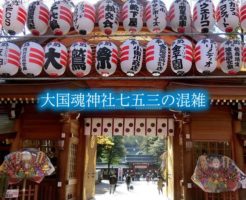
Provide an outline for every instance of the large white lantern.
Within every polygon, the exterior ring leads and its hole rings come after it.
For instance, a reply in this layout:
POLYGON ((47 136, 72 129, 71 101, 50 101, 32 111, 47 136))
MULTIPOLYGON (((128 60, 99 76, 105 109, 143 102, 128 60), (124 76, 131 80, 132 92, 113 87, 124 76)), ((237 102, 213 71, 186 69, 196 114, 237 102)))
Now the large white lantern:
POLYGON ((103 41, 98 44, 96 48, 96 69, 99 74, 103 76, 109 76, 113 74, 116 70, 118 61, 118 49, 116 45, 111 42, 106 41, 108 42, 103 41))
POLYGON ((240 9, 240 20, 241 26, 245 31, 246 29, 246 1, 242 2, 240 9))
POLYGON ((78 77, 82 77, 87 75, 90 73, 92 65, 92 50, 89 44, 88 44, 84 42, 76 42, 71 45, 69 53, 69 66, 70 70, 74 75, 78 77))
POLYGON ((133 76, 139 72, 141 70, 143 58, 143 49, 140 45, 138 41, 134 39, 128 39, 122 44, 120 48, 121 50, 121 55, 120 59, 121 63, 121 70, 129 76, 133 76))
POLYGON ((12 43, 8 42, 4 42, 0 43, 0 75, 7 76, 13 76, 18 73, 18 72, 20 65, 20 48, 16 45, 12 43))
POLYGON ((67 34, 70 30, 72 22, 72 14, 70 6, 64 1, 61 0, 56 2, 52 5, 50 12, 50 26, 52 30, 55 35, 63 35, 67 34))
POLYGON ((31 3, 28 8, 27 21, 27 26, 33 35, 42 35, 46 33, 49 25, 49 10, 48 8, 43 2, 39 1, 35 1, 31 3))
POLYGON ((152 32, 153 33, 159 33, 163 31, 166 27, 167 23, 167 10, 165 5, 163 1, 161 0, 153 0, 149 2, 148 1, 145 11, 145 18, 148 30, 152 32))
POLYGON ((220 30, 227 32, 233 32, 239 25, 239 7, 237 2, 235 1, 237 0, 221 0, 218 5, 216 12, 216 16, 217 24, 220 30))
POLYGON ((216 68, 217 64, 217 43, 212 40, 208 38, 198 41, 195 47, 194 56, 196 68, 199 73, 205 74, 209 74, 213 72, 216 68))
POLYGON ((227 74, 233 75, 239 72, 241 68, 242 55, 242 46, 240 41, 238 40, 227 40, 221 44, 219 49, 218 52, 218 61, 222 71, 227 74))
POLYGON ((116 32, 118 30, 119 24, 119 14, 120 10, 118 5, 114 2, 111 0, 104 0, 100 5, 98 9, 98 22, 100 30, 106 34, 109 35, 116 32))
POLYGON ((214 5, 212 1, 213 0, 198 0, 196 4, 195 5, 193 15, 193 21, 195 29, 199 32, 204 33, 208 33, 214 27, 215 21, 215 12, 214 5))
POLYGON ((47 74, 51 76, 56 77, 63 75, 66 69, 67 64, 67 60, 68 56, 67 49, 64 45, 59 42, 51 42, 47 44, 45 48, 45 60, 44 69, 47 74))
POLYGON ((171 67, 172 71, 178 75, 183 75, 189 72, 192 66, 193 56, 193 49, 192 44, 189 40, 185 39, 178 39, 174 41, 171 47, 171 67))
POLYGON ((159 39, 153 39, 147 44, 146 49, 146 67, 149 72, 154 76, 158 76, 166 70, 168 62, 168 47, 166 43, 163 40, 159 39))
POLYGON ((17 1, 11 3, 9 2, 4 4, 3 9, 3 27, 5 31, 11 35, 13 35, 21 33, 23 30, 24 29, 27 18, 27 13, 24 6, 19 2, 17 1))
POLYGON ((191 20, 191 13, 190 6, 187 0, 175 0, 171 5, 169 12, 169 15, 170 25, 173 31, 181 33, 183 33, 190 30, 191 20))
POLYGON ((79 33, 83 35, 85 35, 90 33, 93 31, 95 22, 96 14, 95 8, 93 4, 92 5, 89 1, 79 2, 78 4, 75 8, 73 19, 73 22, 75 30, 79 33))
POLYGON ((123 26, 126 31, 134 33, 140 32, 143 26, 143 6, 136 0, 129 0, 123 5, 122 10, 122 15, 121 15, 123 22, 123 26))
POLYGON ((39 76, 42 71, 45 59, 44 50, 40 44, 32 42, 27 42, 25 43, 24 43, 21 49, 21 59, 20 61, 21 65, 21 69, 22 73, 28 76, 39 76))

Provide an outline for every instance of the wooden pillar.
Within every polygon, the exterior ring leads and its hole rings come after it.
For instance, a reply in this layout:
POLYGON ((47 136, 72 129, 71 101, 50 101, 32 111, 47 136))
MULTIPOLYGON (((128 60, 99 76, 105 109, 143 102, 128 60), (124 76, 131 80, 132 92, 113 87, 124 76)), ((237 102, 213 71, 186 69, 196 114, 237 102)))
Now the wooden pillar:
POLYGON ((97 137, 95 136, 86 136, 86 145, 85 154, 84 173, 84 179, 83 196, 83 200, 87 200, 93 198, 95 195, 95 189, 96 163, 96 154, 97 140, 96 142, 97 137))
POLYGON ((64 143, 62 152, 61 150, 60 152, 59 166, 59 181, 61 184, 61 186, 58 191, 59 196, 57 199, 61 200, 65 200, 67 199, 66 194, 66 186, 67 170, 68 156, 69 150, 69 146, 70 128, 70 117, 68 113, 63 113, 62 116, 61 122, 62 124, 61 138, 64 143))
POLYGON ((184 195, 184 199, 186 200, 190 200, 194 199, 193 194, 193 188, 189 188, 188 186, 192 186, 193 181, 192 183, 191 177, 193 173, 193 167, 192 142, 190 139, 191 137, 191 132, 190 123, 185 123, 183 126, 182 136, 183 142, 183 155, 184 179, 183 185, 184 195))
MULTIPOLYGON (((244 167, 243 147, 242 143, 239 140, 236 134, 241 132, 241 121, 237 120, 233 120, 232 124, 233 132, 234 154, 234 158, 236 163, 239 168, 243 171, 244 167)), ((238 191, 239 199, 242 200, 246 200, 246 190, 244 189, 239 189, 238 191)), ((244 172, 245 174, 245 171, 244 172)))

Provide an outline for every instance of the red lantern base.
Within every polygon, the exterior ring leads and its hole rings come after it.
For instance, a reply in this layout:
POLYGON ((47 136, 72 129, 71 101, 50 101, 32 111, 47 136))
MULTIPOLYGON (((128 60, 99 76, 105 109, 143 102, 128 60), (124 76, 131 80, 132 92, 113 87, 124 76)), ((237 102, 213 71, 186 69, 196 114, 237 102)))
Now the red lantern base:
POLYGON ((32 34, 35 36, 39 36, 40 35, 39 31, 35 30, 32 30, 32 34))

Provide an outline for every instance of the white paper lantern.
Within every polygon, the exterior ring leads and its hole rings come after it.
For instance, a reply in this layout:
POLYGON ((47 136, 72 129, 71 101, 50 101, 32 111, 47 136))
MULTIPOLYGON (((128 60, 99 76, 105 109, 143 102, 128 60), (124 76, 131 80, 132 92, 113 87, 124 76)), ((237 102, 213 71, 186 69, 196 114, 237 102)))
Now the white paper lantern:
POLYGON ((215 12, 214 5, 212 1, 213 0, 199 0, 195 5, 193 15, 193 20, 195 29, 199 32, 204 33, 208 33, 213 27, 215 23, 215 12))
POLYGON ((20 61, 21 65, 21 69, 22 73, 28 76, 39 76, 42 71, 45 59, 44 50, 40 44, 32 42, 27 42, 25 43, 24 43, 21 49, 21 59, 20 61))
POLYGON ((219 49, 218 52, 218 61, 222 71, 227 74, 233 75, 239 72, 241 68, 242 55, 242 46, 240 41, 238 40, 227 40, 221 44, 219 49))
POLYGON ((39 1, 35 1, 31 3, 28 8, 27 21, 27 26, 33 35, 42 35, 46 33, 49 25, 49 10, 48 8, 43 2, 39 1))
POLYGON ((143 26, 143 6, 136 0, 129 0, 123 5, 122 10, 122 14, 123 26, 126 31, 134 33, 140 32, 143 26))
POLYGON ((98 22, 100 30, 106 34, 109 35, 116 32, 118 30, 119 24, 119 14, 120 10, 118 5, 114 2, 111 0, 104 0, 100 5, 98 11, 99 9, 98 18, 98 22))
POLYGON ((221 0, 217 6, 216 15, 217 24, 220 30, 227 32, 233 32, 239 25, 239 7, 236 1, 234 0, 221 0))
POLYGON ((96 14, 95 8, 94 5, 87 1, 86 1, 78 3, 78 4, 75 8, 73 19, 73 22, 75 30, 79 33, 83 35, 85 35, 90 33, 93 31, 95 22, 96 14))
POLYGON ((14 35, 22 32, 25 26, 26 21, 27 17, 27 13, 24 6, 20 3, 16 1, 17 2, 10 3, 6 3, 3 8, 3 26, 4 30, 10 34, 10 35, 14 35))
POLYGON ((0 44, 0 75, 9 76, 14 76, 18 72, 20 65, 20 48, 16 45, 12 43, 8 42, 3 42, 1 43, 0 44))
POLYGON ((197 42, 196 47, 195 45, 194 57, 197 71, 203 74, 209 74, 213 72, 216 68, 217 64, 217 43, 212 40, 208 38, 207 39, 203 39, 197 42))
POLYGON ((245 32, 246 28, 246 1, 245 1, 241 4, 240 11, 240 20, 241 26, 244 30, 245 32))
POLYGON ((121 58, 120 56, 121 64, 121 70, 129 76, 133 76, 139 72, 141 70, 143 58, 143 49, 140 45, 138 41, 134 39, 128 39, 122 44, 120 48, 121 50, 121 58))
POLYGON ((110 42, 106 41, 108 42, 101 42, 97 45, 96 50, 96 69, 99 74, 103 76, 108 76, 112 75, 116 71, 118 60, 118 49, 116 45, 114 43, 110 42))
POLYGON ((47 74, 51 76, 55 77, 63 75, 66 69, 67 63, 67 59, 68 55, 67 50, 65 46, 59 42, 51 42, 47 44, 45 48, 45 60, 44 69, 47 74))
POLYGON ((169 15, 170 25, 173 31, 181 33, 183 33, 190 30, 191 20, 191 13, 190 6, 187 0, 175 0, 171 5, 169 12, 169 15))
POLYGON ((55 35, 63 35, 67 34, 70 30, 72 22, 72 14, 70 6, 64 1, 61 0, 56 2, 52 5, 50 12, 50 26, 52 30, 55 35))
POLYGON ((89 44, 88 44, 84 42, 76 42, 71 45, 69 53, 69 66, 70 70, 74 75, 78 77, 82 77, 87 75, 90 73, 92 65, 92 50, 89 44))
POLYGON ((183 75, 189 72, 192 66, 193 56, 193 51, 192 44, 189 40, 185 39, 178 39, 174 41, 171 47, 171 67, 172 71, 178 75, 183 75))
POLYGON ((153 33, 159 33, 163 31, 166 27, 167 23, 167 10, 165 5, 163 1, 161 0, 153 0, 150 2, 148 2, 145 11, 145 18, 148 30, 152 32, 153 33))
POLYGON ((154 76, 158 76, 166 70, 168 62, 168 47, 166 43, 163 40, 159 39, 153 39, 147 44, 146 49, 146 67, 149 72, 154 76))

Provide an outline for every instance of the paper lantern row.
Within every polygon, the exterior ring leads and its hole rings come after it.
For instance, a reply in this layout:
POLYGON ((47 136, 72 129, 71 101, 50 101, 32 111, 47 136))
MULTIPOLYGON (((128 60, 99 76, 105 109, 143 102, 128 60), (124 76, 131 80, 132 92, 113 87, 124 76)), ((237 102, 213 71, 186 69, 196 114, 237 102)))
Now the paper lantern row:
MULTIPOLYGON (((81 42, 77 42, 73 43, 69 50, 59 42, 49 42, 44 49, 38 44, 33 42, 26 42, 21 49, 13 43, 3 41, 0 45, 0 75, 14 76, 18 72, 20 65, 22 73, 26 75, 37 76, 44 70, 48 75, 55 77, 63 75, 68 64, 70 70, 75 76, 82 77, 88 75, 91 70, 93 62, 92 50, 89 44, 81 42)), ((207 74, 212 73, 218 64, 224 73, 231 74, 235 74, 240 71, 241 64, 246 62, 246 45, 242 46, 241 42, 237 40, 230 40, 223 42, 218 50, 216 43, 210 39, 203 39, 199 41, 193 50, 192 43, 186 39, 176 39, 171 46, 170 62, 172 71, 178 75, 182 75, 187 73, 191 70, 193 61, 194 60, 198 72, 207 74)), ((143 61, 143 48, 136 39, 128 39, 120 47, 120 58, 118 57, 119 53, 117 47, 114 43, 107 41, 100 42, 96 47, 95 64, 96 71, 103 76, 109 76, 115 73, 119 58, 122 71, 129 76, 133 76, 141 70, 143 61)), ((147 70, 154 76, 158 76, 164 72, 167 68, 169 57, 169 48, 165 41, 158 39, 154 39, 147 44, 146 48, 145 61, 147 70)))
POLYGON ((152 33, 159 33, 163 31, 169 22, 171 28, 176 32, 184 33, 190 30, 192 18, 195 27, 197 31, 204 33, 212 29, 216 21, 218 26, 222 31, 229 32, 235 31, 241 22, 242 29, 246 30, 246 2, 243 3, 240 10, 236 0, 221 0, 218 5, 216 12, 212 0, 198 0, 194 7, 193 18, 191 14, 190 6, 187 0, 174 0, 168 12, 163 1, 159 0, 153 0, 148 2, 145 8, 136 0, 129 0, 123 5, 122 10, 113 0, 108 0, 102 1, 97 10, 93 4, 87 1, 82 1, 76 5, 74 13, 72 13, 70 5, 64 0, 57 0, 52 6, 50 10, 42 1, 35 1, 30 4, 27 12, 22 4, 17 1, 10 3, 6 3, 0 11, 0 20, 5 31, 12 35, 22 32, 26 23, 29 29, 33 35, 42 35, 46 33, 49 26, 55 35, 63 35, 68 33, 72 24, 77 32, 84 35, 92 32, 94 28, 96 20, 97 20, 101 31, 108 35, 114 33, 118 30, 120 18, 123 22, 123 26, 126 31, 134 33, 140 32, 143 26, 143 20, 145 19, 147 27, 152 33))

